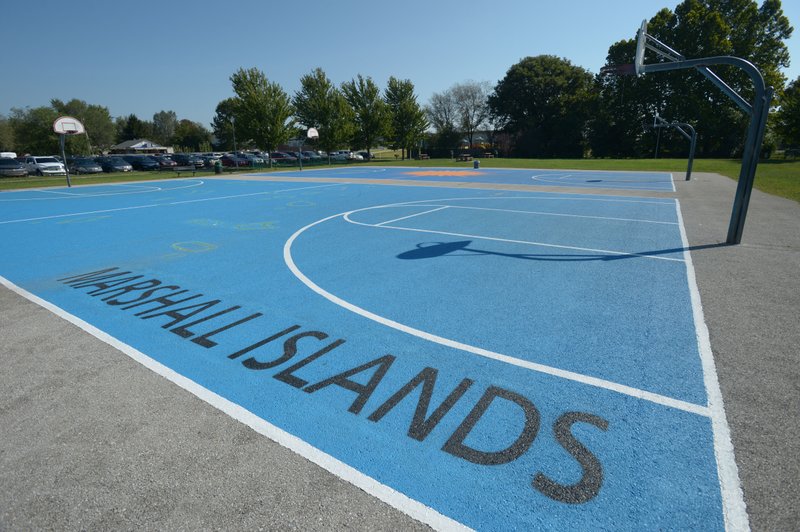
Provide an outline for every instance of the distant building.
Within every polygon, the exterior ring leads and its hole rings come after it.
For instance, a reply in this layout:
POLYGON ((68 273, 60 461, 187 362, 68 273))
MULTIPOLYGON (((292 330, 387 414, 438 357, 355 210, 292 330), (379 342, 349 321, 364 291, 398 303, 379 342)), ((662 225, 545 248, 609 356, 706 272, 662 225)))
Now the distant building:
POLYGON ((133 139, 115 145, 110 148, 109 153, 114 154, 160 154, 173 153, 173 147, 165 147, 146 139, 133 139))

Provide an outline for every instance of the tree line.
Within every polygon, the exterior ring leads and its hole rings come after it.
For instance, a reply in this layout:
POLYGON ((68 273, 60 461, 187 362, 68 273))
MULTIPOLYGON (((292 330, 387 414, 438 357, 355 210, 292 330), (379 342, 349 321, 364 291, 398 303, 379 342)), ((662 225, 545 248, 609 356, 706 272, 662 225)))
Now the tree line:
MULTIPOLYGON (((0 149, 52 154, 58 138, 49 130, 56 115, 68 114, 84 121, 89 134, 68 139, 72 153, 100 151, 127 139, 144 138, 190 150, 257 148, 270 152, 294 138, 304 138, 311 127, 319 133, 314 145, 327 152, 345 147, 369 150, 380 144, 402 151, 403 157, 420 148, 435 156, 447 155, 461 148, 490 149, 502 155, 525 157, 651 157, 656 136, 662 134, 660 152, 665 155, 684 156, 689 147, 681 136, 652 128, 654 117, 692 124, 698 133, 697 152, 700 157, 739 157, 749 119, 734 102, 697 72, 684 70, 637 77, 607 74, 632 61, 637 43, 634 36, 610 45, 605 66, 598 75, 552 54, 526 57, 510 67, 503 78, 493 85, 486 81, 463 81, 431 96, 426 106, 419 103, 412 80, 391 77, 382 91, 371 77, 360 75, 336 86, 319 67, 300 79, 300 89, 292 96, 256 68, 240 68, 230 76, 234 96, 218 102, 210 130, 198 123, 179 119, 173 111, 159 111, 150 122, 131 115, 112 120, 107 108, 77 100, 52 100, 49 108, 13 109, 8 117, 0 116, 0 149)), ((789 65, 789 52, 784 42, 794 31, 777 0, 685 0, 672 10, 664 8, 648 20, 648 33, 690 58, 731 55, 748 59, 758 67, 775 91, 764 147, 764 155, 777 146, 800 147, 800 78, 788 83, 781 70, 789 65)), ((728 85, 746 98, 753 97, 750 79, 733 67, 722 66, 713 68, 728 85)))

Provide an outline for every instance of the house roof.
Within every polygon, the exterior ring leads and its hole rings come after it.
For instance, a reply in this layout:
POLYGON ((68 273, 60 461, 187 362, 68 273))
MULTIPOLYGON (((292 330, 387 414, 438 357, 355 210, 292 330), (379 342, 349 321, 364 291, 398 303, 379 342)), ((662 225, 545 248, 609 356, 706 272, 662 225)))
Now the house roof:
POLYGON ((141 149, 164 148, 160 145, 147 139, 133 139, 118 144, 111 147, 111 149, 117 150, 124 149, 141 149))

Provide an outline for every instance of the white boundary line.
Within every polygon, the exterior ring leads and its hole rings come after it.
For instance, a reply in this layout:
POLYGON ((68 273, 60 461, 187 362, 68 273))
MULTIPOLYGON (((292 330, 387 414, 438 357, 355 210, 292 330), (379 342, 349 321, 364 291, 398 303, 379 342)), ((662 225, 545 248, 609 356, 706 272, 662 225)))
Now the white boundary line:
MULTIPOLYGON (((508 209, 503 209, 480 207, 447 205, 444 207, 459 209, 490 211, 537 215, 546 216, 567 217, 593 219, 600 220, 646 223, 669 225, 678 225, 678 222, 673 222, 650 220, 610 217, 581 215, 575 214, 553 213, 538 211, 532 211, 508 209)), ((437 206, 432 201, 430 206, 437 206)), ((392 222, 383 222, 387 224, 392 222)))
POLYGON ((295 188, 273 191, 267 191, 252 193, 188 200, 178 201, 156 204, 149 204, 143 205, 82 212, 21 219, 0 221, 0 225, 7 224, 61 218, 86 215, 91 214, 97 214, 138 209, 161 207, 201 202, 254 196, 289 192, 319 188, 347 185, 348 183, 336 183, 329 184, 295 188))
POLYGON ((333 303, 354 313, 386 326, 429 341, 487 358, 588 385, 612 391, 665 406, 707 417, 709 412, 707 407, 631 387, 618 383, 520 359, 432 334, 383 317, 346 301, 318 286, 299 269, 293 259, 291 249, 293 242, 306 230, 328 221, 358 211, 357 210, 336 214, 313 222, 295 232, 284 245, 284 261, 292 273, 304 284, 313 291, 333 303))
POLYGON ((147 188, 150 190, 137 190, 122 192, 92 193, 88 194, 73 193, 44 189, 32 189, 13 191, 18 193, 25 192, 34 192, 60 194, 67 197, 59 197, 55 198, 51 197, 31 198, 0 198, 0 202, 39 201, 52 201, 58 199, 78 199, 122 195, 143 194, 151 192, 167 192, 200 186, 206 183, 201 180, 193 179, 191 180, 181 180, 181 182, 188 181, 194 181, 194 183, 188 185, 163 188, 158 186, 134 185, 108 183, 99 185, 85 185, 88 186, 109 186, 113 187, 124 186, 147 188))
MULTIPOLYGON (((529 192, 536 195, 514 196, 505 196, 501 195, 491 196, 462 197, 442 198, 405 202, 393 204, 389 204, 386 206, 409 205, 447 201, 465 200, 490 200, 505 199, 509 200, 530 199, 545 201, 574 201, 579 202, 583 201, 592 202, 617 203, 625 203, 667 206, 674 209, 674 200, 670 199, 665 201, 657 198, 649 199, 641 197, 638 199, 624 199, 620 196, 614 196, 602 197, 592 193, 582 194, 568 194, 561 192, 529 192)), ((522 193, 518 191, 507 191, 499 191, 505 193, 522 193)), ((349 184, 361 184, 352 182, 349 184)))
POLYGON ((714 453, 717 464, 726 531, 746 531, 750 529, 749 522, 735 458, 731 436, 725 413, 723 400, 710 342, 709 332, 705 320, 695 273, 689 249, 689 245, 678 200, 676 198, 676 205, 682 242, 685 249, 684 253, 687 273, 687 281, 691 298, 693 315, 697 336, 698 347, 701 360, 711 420, 714 443, 714 453))
POLYGON ((380 227, 384 225, 411 218, 443 210, 449 208, 449 206, 445 205, 437 208, 414 214, 395 219, 382 222, 374 225, 376 227, 380 227))
MULTIPOLYGON (((623 186, 614 186, 613 183, 630 183, 635 184, 658 183, 667 183, 664 181, 655 181, 647 182, 631 180, 629 181, 609 181, 613 184, 605 188, 611 189, 634 191, 664 191, 664 188, 640 187, 627 188, 623 186)), ((547 183, 560 185, 564 183, 563 179, 574 176, 566 172, 565 174, 539 174, 531 176, 531 180, 547 183), (542 179, 545 177, 549 177, 554 179, 542 179)), ((581 182, 568 182, 570 186, 575 186, 589 188, 603 188, 602 184, 591 183, 585 181, 581 182)), ((670 176, 669 184, 672 192, 675 192, 674 183, 670 174, 666 174, 670 176)), ((588 175, 582 177, 591 177, 593 174, 587 171, 588 175)))
MULTIPOLYGON (((38 189, 35 191, 53 194, 57 194, 67 196, 81 196, 80 194, 76 194, 68 192, 65 192, 53 190, 38 189)), ((46 199, 44 198, 38 198, 41 199, 46 199)), ((53 199, 51 198, 45 198, 48 199, 53 199)))
POLYGON ((253 413, 178 373, 138 350, 55 305, 31 293, 0 276, 0 283, 14 292, 76 326, 82 330, 123 353, 150 370, 172 382, 210 405, 295 453, 415 519, 427 524, 438 530, 472 530, 464 525, 364 474, 343 462, 259 417, 253 413))

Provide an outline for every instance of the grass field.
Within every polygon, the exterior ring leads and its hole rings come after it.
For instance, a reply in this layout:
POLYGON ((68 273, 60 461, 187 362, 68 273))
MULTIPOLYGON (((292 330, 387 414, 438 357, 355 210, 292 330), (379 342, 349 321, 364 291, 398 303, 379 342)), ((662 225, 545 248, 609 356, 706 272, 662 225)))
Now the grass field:
MULTIPOLYGON (((481 166, 499 168, 519 168, 630 171, 673 171, 678 179, 686 172, 686 160, 682 159, 491 159, 481 159, 481 166)), ((773 159, 759 162, 754 186, 764 192, 800 202, 800 160, 773 159)), ((71 176, 73 185, 123 182, 162 179, 176 175, 156 172, 134 172, 91 176, 71 176)), ((696 159, 692 172, 717 173, 737 180, 740 170, 740 161, 731 159, 696 159)), ((47 177, 0 178, 0 190, 60 186, 66 183, 64 176, 47 177)), ((403 161, 387 157, 377 159, 370 164, 393 166, 404 165, 439 167, 472 167, 473 162, 458 162, 449 159, 417 160, 403 161)), ((213 171, 198 171, 196 177, 213 175, 213 171)), ((182 172, 181 177, 192 176, 182 172)), ((258 172, 269 171, 260 168, 258 172)), ((359 166, 366 163, 353 163, 359 166)))

